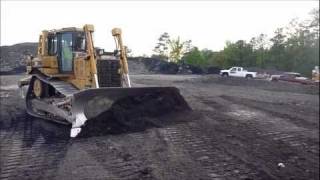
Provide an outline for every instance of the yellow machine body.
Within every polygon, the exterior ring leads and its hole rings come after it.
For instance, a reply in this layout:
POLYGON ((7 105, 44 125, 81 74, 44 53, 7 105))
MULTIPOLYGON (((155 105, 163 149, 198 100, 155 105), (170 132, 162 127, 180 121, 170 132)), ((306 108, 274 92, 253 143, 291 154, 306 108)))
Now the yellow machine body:
MULTIPOLYGON (((97 73, 97 66, 96 68, 98 53, 97 55, 93 43, 92 34, 94 31, 94 25, 84 25, 83 29, 75 28, 65 28, 57 30, 47 31, 42 31, 42 32, 39 38, 38 46, 37 57, 31 60, 27 61, 27 73, 32 73, 32 70, 36 69, 45 75, 52 77, 58 78, 62 80, 70 83, 79 89, 97 88, 97 83, 95 77, 97 73), (64 32, 77 32, 84 33, 85 40, 84 41, 86 46, 85 51, 80 52, 76 52, 73 57, 73 69, 71 72, 63 73, 59 71, 59 63, 58 59, 59 55, 55 52, 50 54, 50 44, 54 43, 55 39, 50 39, 50 37, 55 37, 55 35, 64 32)), ((118 71, 121 75, 128 74, 128 66, 125 52, 125 48, 122 43, 121 32, 120 28, 115 28, 112 30, 112 34, 116 39, 119 45, 120 57, 120 63, 121 65, 118 71)))

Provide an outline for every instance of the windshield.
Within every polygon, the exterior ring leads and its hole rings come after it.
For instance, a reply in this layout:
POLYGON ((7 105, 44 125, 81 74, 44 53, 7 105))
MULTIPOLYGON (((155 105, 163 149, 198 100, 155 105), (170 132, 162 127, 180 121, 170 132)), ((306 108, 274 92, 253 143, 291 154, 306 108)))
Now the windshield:
POLYGON ((236 71, 236 68, 234 67, 229 70, 231 71, 236 71))
POLYGON ((61 36, 61 62, 62 62, 60 66, 61 66, 61 70, 64 72, 71 72, 72 70, 72 63, 73 57, 72 50, 73 44, 72 37, 72 33, 68 33, 63 33, 61 36))
POLYGON ((83 32, 75 32, 73 38, 74 36, 74 51, 86 51, 86 44, 85 33, 83 32))
POLYGON ((68 39, 63 39, 61 43, 69 47, 72 52, 79 51, 86 51, 86 41, 85 34, 86 33, 77 31, 75 32, 65 32, 61 33, 62 36, 66 36, 68 33, 68 39))

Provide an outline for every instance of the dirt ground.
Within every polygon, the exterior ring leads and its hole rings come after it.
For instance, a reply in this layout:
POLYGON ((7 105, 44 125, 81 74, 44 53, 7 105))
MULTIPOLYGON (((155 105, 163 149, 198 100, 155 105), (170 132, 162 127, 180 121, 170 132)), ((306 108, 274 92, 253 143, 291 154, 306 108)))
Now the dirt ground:
POLYGON ((0 179, 149 179, 170 180, 183 179, 188 180, 203 179, 227 179, 266 180, 279 179, 284 180, 319 179, 319 87, 280 82, 271 82, 260 80, 249 80, 233 78, 223 78, 211 75, 204 76, 196 75, 133 75, 132 79, 134 86, 174 86, 178 87, 193 111, 175 114, 163 113, 162 119, 164 123, 159 124, 135 131, 124 131, 97 136, 69 139, 69 127, 55 124, 47 121, 26 116, 24 108, 24 101, 20 98, 15 81, 22 76, 14 76, 1 76, 0 96, 1 98, 0 119, 0 179))

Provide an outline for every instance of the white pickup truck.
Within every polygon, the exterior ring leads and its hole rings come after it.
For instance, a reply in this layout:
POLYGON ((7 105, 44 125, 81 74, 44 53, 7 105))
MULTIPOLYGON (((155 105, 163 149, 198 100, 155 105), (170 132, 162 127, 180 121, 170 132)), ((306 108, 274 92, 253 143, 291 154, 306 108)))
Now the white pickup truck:
POLYGON ((238 77, 244 77, 249 79, 250 78, 255 78, 257 73, 258 72, 250 72, 244 69, 242 68, 244 67, 233 67, 227 70, 222 70, 220 71, 220 75, 222 76, 229 77, 227 76, 238 77))

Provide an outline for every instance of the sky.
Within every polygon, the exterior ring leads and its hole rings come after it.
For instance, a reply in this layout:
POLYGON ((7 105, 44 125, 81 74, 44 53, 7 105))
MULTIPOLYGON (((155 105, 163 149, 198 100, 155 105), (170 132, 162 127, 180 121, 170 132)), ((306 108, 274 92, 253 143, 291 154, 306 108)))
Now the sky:
POLYGON ((192 45, 199 47, 201 49, 205 48, 217 51, 223 49, 226 41, 236 41, 240 39, 249 41, 253 37, 257 36, 262 33, 266 34, 271 38, 276 28, 286 26, 292 18, 306 19, 310 11, 314 8, 319 8, 319 1, 236 1, 132 1, 15 1, 6 1, 1 0, 1 46, 6 45, 10 45, 23 42, 37 42, 40 34, 42 30, 58 29, 64 27, 83 27, 84 24, 93 24, 95 28, 94 36, 95 46, 103 48, 107 51, 113 51, 115 48, 114 42, 111 32, 112 28, 117 27, 121 28, 123 33, 123 41, 132 51, 133 55, 151 55, 159 37, 164 32, 168 32, 171 37, 175 38, 179 36, 183 40, 192 40, 192 45))

